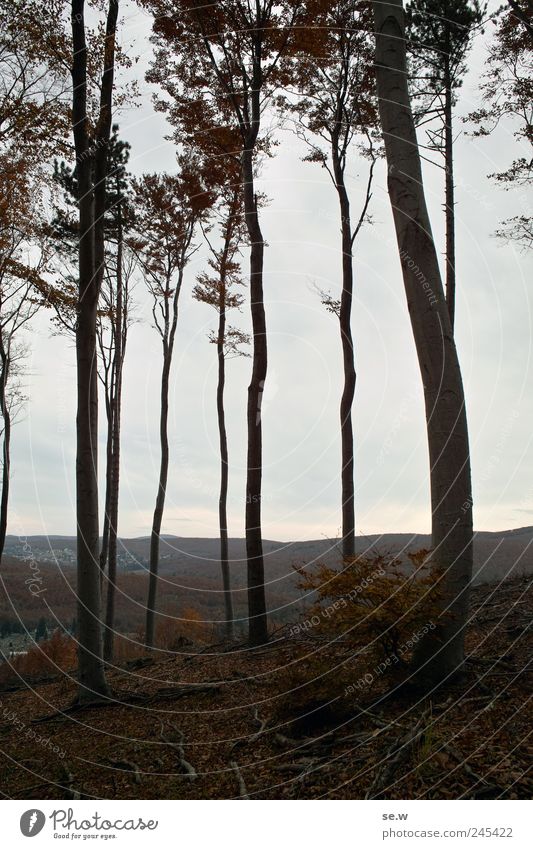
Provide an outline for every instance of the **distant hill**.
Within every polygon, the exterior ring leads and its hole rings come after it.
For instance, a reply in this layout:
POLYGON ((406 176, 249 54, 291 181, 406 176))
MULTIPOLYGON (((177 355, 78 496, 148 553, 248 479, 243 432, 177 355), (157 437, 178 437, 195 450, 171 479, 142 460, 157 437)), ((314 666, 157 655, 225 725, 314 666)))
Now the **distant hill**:
MULTIPOLYGON (((533 573, 533 526, 494 532, 477 532, 474 541, 474 571, 476 584, 497 581, 506 576, 516 576, 533 573)), ((160 574, 182 579, 184 586, 195 588, 206 580, 219 580, 219 544, 217 538, 197 538, 166 535, 162 538, 160 574)), ((334 540, 320 539, 316 540, 284 542, 264 540, 264 549, 267 580, 272 584, 294 579, 293 564, 334 563, 339 561, 338 543, 334 540)), ((26 559, 33 556, 38 562, 56 562, 62 566, 75 565, 76 541, 74 536, 30 536, 25 540, 26 550, 18 537, 7 536, 5 552, 8 556, 26 559)), ((429 535, 403 533, 374 535, 357 538, 356 545, 358 553, 375 551, 402 554, 430 546, 429 535)), ((149 561, 149 536, 129 539, 121 539, 119 545, 119 566, 128 571, 145 572, 149 561)), ((229 542, 234 587, 238 589, 246 587, 246 562, 245 539, 232 538, 229 542)))
MULTIPOLYGON (((0 594, 0 633, 20 627, 34 629, 43 616, 51 628, 60 623, 69 627, 76 615, 76 544, 73 536, 33 536, 24 541, 9 535, 2 563, 3 590, 0 594), (39 593, 34 594, 27 585, 37 577, 39 593)), ((224 615, 217 539, 167 536, 162 540, 158 604, 160 610, 172 617, 188 619, 190 611, 207 623, 220 623, 224 615)), ((340 556, 336 541, 316 540, 285 542, 264 540, 267 603, 273 625, 293 621, 302 615, 308 606, 299 589, 293 564, 340 563, 340 556)), ((533 572, 533 527, 476 535, 474 551, 475 584, 492 583, 508 578, 528 575, 533 572)), ((123 634, 136 632, 143 627, 148 580, 149 538, 120 539, 116 625, 123 634)), ((385 534, 357 538, 357 549, 360 553, 375 551, 399 555, 429 547, 429 536, 416 534, 385 534)), ((245 544, 244 539, 230 539, 231 572, 235 611, 242 631, 247 616, 247 586, 245 544)))

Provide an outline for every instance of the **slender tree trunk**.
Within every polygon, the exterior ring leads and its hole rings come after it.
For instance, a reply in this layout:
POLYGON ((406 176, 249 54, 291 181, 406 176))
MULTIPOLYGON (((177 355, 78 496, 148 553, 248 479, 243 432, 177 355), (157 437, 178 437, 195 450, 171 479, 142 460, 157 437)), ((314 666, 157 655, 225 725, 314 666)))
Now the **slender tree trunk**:
POLYGON ((165 345, 161 384, 160 439, 161 456, 158 488, 151 532, 150 551, 150 564, 149 585, 146 618, 146 645, 151 648, 154 646, 155 630, 155 612, 158 575, 160 537, 168 477, 169 456, 168 433, 168 401, 171 358, 165 345))
POLYGON ((105 389, 106 421, 107 425, 106 450, 106 473, 105 496, 105 510, 102 534, 102 538, 99 563, 100 567, 100 573, 101 593, 103 590, 104 580, 108 557, 109 545, 109 517, 112 482, 112 464, 113 454, 112 450, 113 440, 113 425, 112 412, 113 404, 110 387, 106 384, 105 389))
POLYGON ((249 642, 255 646, 268 642, 264 565, 261 525, 262 443, 262 425, 261 414, 262 398, 267 372, 267 346, 266 323, 263 294, 263 268, 264 242, 260 226, 254 189, 253 158, 253 147, 246 147, 243 154, 244 207, 246 222, 251 244, 250 257, 250 293, 253 339, 252 377, 248 390, 247 419, 248 437, 246 499, 246 508, 245 512, 248 588, 249 642))
POLYGON ((0 411, 3 419, 2 470, 2 488, 0 506, 0 563, 2 558, 5 545, 7 530, 10 475, 10 451, 11 429, 11 420, 7 396, 7 384, 9 376, 9 359, 2 340, 0 340, 1 373, 0 378, 0 411))
POLYGON ((117 286, 116 307, 114 321, 114 359, 115 363, 114 372, 115 377, 113 398, 112 465, 109 524, 109 554, 104 641, 104 660, 109 661, 113 659, 115 603, 116 592, 119 494, 120 476, 120 435, 123 359, 123 322, 122 225, 120 203, 119 199, 118 218, 117 279, 117 286))
MULTIPOLYGON (((84 255, 80 244, 80 283, 83 287, 80 302, 76 335, 78 396, 77 423, 78 446, 76 468, 77 488, 78 616, 79 653, 81 700, 88 700, 107 692, 102 659, 102 639, 100 623, 100 576, 98 552, 99 541, 97 465, 97 359, 95 327, 96 323, 96 301, 93 294, 89 298, 89 287, 82 284, 86 274, 84 255)), ((84 224, 85 217, 81 211, 85 203, 84 199, 80 203, 80 233, 88 233, 84 224)), ((87 241, 87 237, 82 235, 80 241, 87 241)))
POLYGON ((220 555, 225 611, 225 631, 228 639, 233 639, 233 627, 234 617, 229 566, 228 535, 227 511, 228 475, 228 449, 225 419, 224 394, 225 386, 225 351, 226 317, 225 313, 226 304, 225 270, 223 266, 219 300, 219 321, 217 343, 218 369, 217 400, 217 411, 219 435, 221 469, 219 503, 220 555))
POLYGON ((455 236, 455 217, 453 143, 452 110, 453 106, 449 62, 445 62, 445 104, 444 117, 445 125, 444 129, 445 135, 445 188, 446 234, 446 301, 448 308, 451 326, 453 333, 455 318, 456 279, 455 236))
POLYGON ((386 5, 376 1, 373 5, 376 34, 376 69, 379 106, 388 167, 388 185, 408 305, 424 388, 430 467, 432 518, 432 566, 443 594, 441 611, 435 628, 420 642, 414 666, 420 676, 434 682, 441 682, 461 668, 464 658, 464 636, 472 571, 472 504, 469 448, 465 401, 460 368, 448 313, 424 195, 420 157, 408 91, 405 46, 405 26, 402 0, 390 0, 386 5))
POLYGON ((333 147, 333 170, 339 199, 341 216, 342 250, 342 291, 339 318, 343 358, 344 384, 340 407, 342 472, 341 471, 342 494, 342 552, 345 559, 355 556, 355 512, 354 489, 354 445, 352 419, 352 408, 356 385, 356 374, 354 360, 354 352, 351 325, 351 316, 353 296, 353 280, 352 235, 349 200, 345 185, 343 169, 340 164, 338 151, 334 142, 333 147))
MULTIPOLYGON (((158 488, 152 526, 150 546, 150 565, 149 584, 146 615, 146 645, 151 648, 154 646, 155 634, 155 622, 160 540, 160 535, 166 495, 169 461, 168 420, 169 381, 178 317, 178 306, 183 278, 183 264, 182 264, 172 299, 172 318, 169 317, 170 280, 167 281, 166 290, 167 294, 166 303, 165 331, 163 337, 163 362, 161 382, 160 441, 161 452, 160 469, 158 488)), ((185 263, 186 247, 183 254, 183 261, 185 263)))

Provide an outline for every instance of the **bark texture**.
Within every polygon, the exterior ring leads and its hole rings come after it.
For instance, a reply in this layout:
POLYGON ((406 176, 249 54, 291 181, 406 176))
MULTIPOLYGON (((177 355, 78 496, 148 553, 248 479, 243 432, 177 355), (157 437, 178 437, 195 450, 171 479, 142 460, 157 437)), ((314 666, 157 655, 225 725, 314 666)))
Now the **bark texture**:
POLYGON ((267 373, 267 349, 266 320, 263 295, 263 271, 264 241, 260 225, 254 188, 253 159, 253 145, 248 145, 243 152, 244 211, 250 242, 250 301, 253 336, 252 376, 248 390, 247 416, 248 438, 246 497, 246 508, 245 512, 249 619, 249 642, 255 646, 264 644, 268 639, 263 549, 261 525, 262 469, 262 425, 261 412, 263 391, 267 373))
POLYGON ((342 511, 342 553, 345 558, 353 557, 355 553, 355 505, 354 482, 354 443, 352 419, 352 409, 356 385, 356 376, 351 321, 353 294, 352 232, 349 199, 345 184, 344 173, 338 150, 338 140, 333 139, 332 151, 333 173, 339 200, 341 217, 342 251, 342 291, 340 303, 339 318, 343 359, 344 383, 340 406, 341 442, 341 458, 342 462, 341 477, 342 511))
POLYGON ((3 421, 2 450, 2 485, 0 505, 0 563, 2 558, 7 532, 10 474, 11 421, 7 392, 10 362, 8 353, 2 339, 0 337, 0 410, 3 421))
MULTIPOLYGON (((161 451, 158 487, 152 525, 150 545, 150 566, 146 618, 146 645, 151 648, 155 643, 155 620, 160 542, 160 538, 168 478, 169 458, 168 425, 169 397, 169 386, 170 374, 178 316, 178 305, 183 277, 183 267, 179 274, 178 282, 174 291, 171 308, 167 297, 165 307, 165 327, 162 339, 163 351, 163 360, 160 396, 161 401, 160 416, 160 447, 161 451)), ((166 288, 170 293, 170 280, 166 288)))
POLYGON ((449 58, 445 60, 445 104, 444 108, 445 164, 445 200, 446 222, 446 299, 452 331, 454 331, 455 317, 456 284, 455 229, 455 196, 453 158, 453 94, 449 58))
POLYGON ((122 382, 124 355, 125 332, 124 311, 124 289, 122 267, 123 243, 121 200, 118 201, 118 231, 116 297, 116 304, 114 320, 114 387, 112 405, 111 483, 109 501, 109 533, 108 574, 104 642, 104 658, 107 662, 113 658, 114 640, 114 626, 117 568, 118 520, 120 480, 120 446, 121 424, 122 382))
POLYGON ((118 9, 118 0, 109 0, 106 28, 104 64, 101 83, 99 118, 94 136, 90 133, 87 109, 87 50, 84 16, 85 0, 72 0, 72 19, 73 52, 72 75, 73 87, 72 124, 75 147, 79 197, 79 290, 76 335, 77 383, 77 421, 76 485, 79 701, 88 701, 108 693, 102 654, 101 603, 99 551, 97 452, 98 403, 96 326, 98 301, 103 273, 105 189, 108 144, 110 135, 115 43, 118 9))
POLYGON ((388 184, 408 306, 424 389, 429 453, 432 520, 432 566, 439 577, 443 596, 441 612, 436 627, 421 643, 414 662, 419 675, 434 682, 441 682, 461 668, 464 658, 464 634, 472 572, 472 503, 469 446, 465 402, 460 368, 444 293, 424 195, 420 158, 407 86, 403 0, 390 0, 386 3, 373 2, 376 35, 376 69, 380 113, 388 167, 388 184))
POLYGON ((228 481, 229 462, 224 403, 225 379, 226 304, 227 297, 226 276, 227 262, 233 224, 237 204, 236 201, 230 212, 220 270, 219 305, 218 303, 219 319, 217 342, 218 377, 216 397, 221 469, 220 474, 219 512, 220 558, 223 588, 225 617, 225 632, 228 639, 232 639, 234 635, 234 615, 229 562, 227 507, 228 481))

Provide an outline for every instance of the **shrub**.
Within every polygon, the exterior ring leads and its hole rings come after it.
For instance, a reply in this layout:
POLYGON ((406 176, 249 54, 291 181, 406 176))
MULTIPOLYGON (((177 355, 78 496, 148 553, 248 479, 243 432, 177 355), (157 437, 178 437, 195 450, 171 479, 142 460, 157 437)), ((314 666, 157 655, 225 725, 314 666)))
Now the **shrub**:
POLYGON ((50 639, 40 642, 38 646, 34 644, 25 654, 18 655, 0 665, 0 684, 18 684, 25 680, 32 681, 44 677, 58 675, 63 671, 75 670, 77 647, 72 637, 56 628, 50 639))
POLYGON ((282 693, 276 709, 276 716, 294 720, 296 725, 308 728, 348 714, 353 710, 353 702, 362 700, 392 673, 405 669, 417 644, 425 633, 434 628, 439 609, 439 594, 436 576, 428 571, 429 552, 424 550, 408 555, 412 567, 391 555, 379 554, 345 560, 339 569, 323 565, 311 571, 299 567, 299 588, 313 597, 313 603, 304 619, 290 628, 291 636, 303 636, 316 647, 279 677, 278 683, 282 693))
MULTIPOLYGON (((345 560, 341 569, 320 565, 313 573, 299 567, 300 589, 314 594, 315 600, 302 630, 307 630, 310 622, 316 632, 333 639, 338 639, 379 662, 395 654, 399 661, 407 661, 418 640, 417 635, 425 629, 435 627, 435 620, 439 612, 437 578, 429 570, 428 563, 429 551, 423 551, 407 554, 413 568, 408 570, 396 556, 379 554, 345 560)), ((294 625, 291 632, 298 633, 298 625, 294 625)))

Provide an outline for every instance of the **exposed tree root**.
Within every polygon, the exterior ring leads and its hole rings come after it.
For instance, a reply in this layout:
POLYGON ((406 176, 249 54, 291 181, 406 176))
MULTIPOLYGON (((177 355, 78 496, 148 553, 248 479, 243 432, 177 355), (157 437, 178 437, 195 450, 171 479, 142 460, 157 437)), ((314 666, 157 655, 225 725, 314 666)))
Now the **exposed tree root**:
POLYGON ((240 799, 245 800, 250 800, 246 786, 245 782, 239 767, 236 761, 232 760, 230 762, 230 766, 234 772, 237 778, 239 789, 239 793, 240 799))

